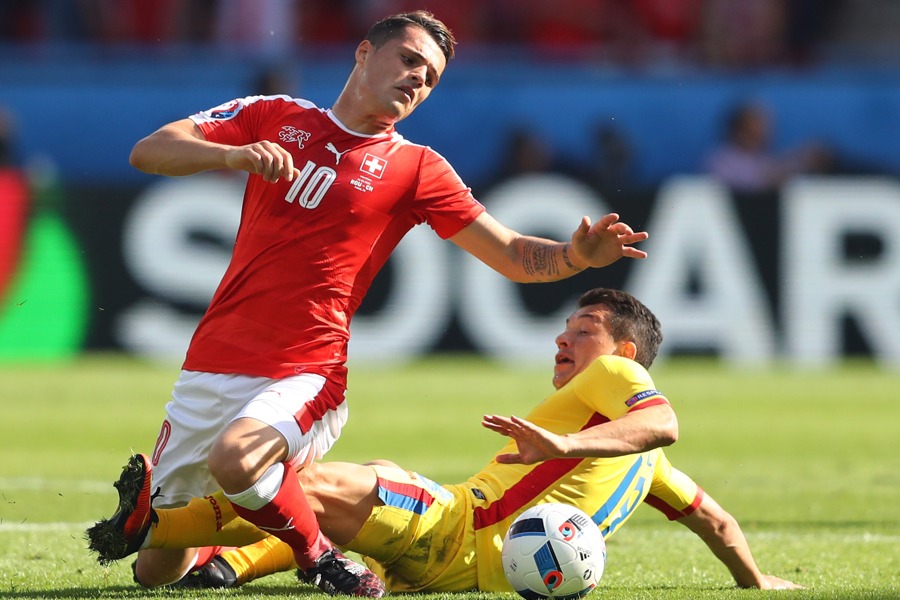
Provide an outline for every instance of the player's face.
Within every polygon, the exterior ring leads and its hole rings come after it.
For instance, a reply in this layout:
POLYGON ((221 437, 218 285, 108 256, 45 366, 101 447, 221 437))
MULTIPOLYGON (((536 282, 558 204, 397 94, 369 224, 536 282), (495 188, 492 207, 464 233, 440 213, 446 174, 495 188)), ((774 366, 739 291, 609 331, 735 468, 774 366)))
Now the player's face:
POLYGON ((607 309, 600 305, 590 305, 577 310, 567 319, 565 331, 557 336, 556 341, 558 351, 555 356, 553 384, 557 390, 569 382, 573 377, 587 368, 594 360, 603 355, 620 354, 622 345, 614 341, 606 324, 607 309))
POLYGON ((393 123, 401 120, 413 112, 416 107, 426 99, 437 84, 446 65, 446 60, 440 48, 425 30, 416 26, 407 26, 402 34, 388 41, 378 48, 365 41, 359 46, 357 57, 360 61, 359 98, 364 105, 363 109, 375 115, 382 120, 393 123))

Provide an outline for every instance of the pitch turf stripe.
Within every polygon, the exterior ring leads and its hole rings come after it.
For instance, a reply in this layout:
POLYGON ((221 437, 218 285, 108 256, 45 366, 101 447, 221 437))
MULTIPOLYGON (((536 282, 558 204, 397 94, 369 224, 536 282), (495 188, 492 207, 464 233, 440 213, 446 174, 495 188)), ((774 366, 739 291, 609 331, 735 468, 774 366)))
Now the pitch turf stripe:
POLYGON ((95 493, 116 493, 111 481, 101 481, 61 479, 34 477, 0 477, 0 490, 5 491, 11 490, 22 491, 48 491, 52 492, 65 491, 71 491, 95 493))
MULTIPOLYGON (((833 543, 861 544, 872 543, 900 543, 900 534, 887 534, 866 532, 854 533, 843 533, 825 529, 821 530, 805 531, 790 530, 786 526, 785 530, 755 530, 751 532, 744 532, 751 543, 755 540, 779 541, 784 540, 789 544, 800 543, 801 538, 829 540, 833 543)), ((646 542, 650 544, 657 543, 663 538, 670 537, 688 540, 697 539, 695 534, 683 528, 685 530, 671 531, 656 530, 651 532, 644 532, 646 542)))
MULTIPOLYGON (((787 540, 792 543, 803 537, 819 538, 832 540, 836 543, 889 543, 900 544, 900 535, 873 533, 868 532, 851 534, 823 531, 800 532, 794 531, 757 530, 748 534, 749 540, 787 540)), ((15 533, 70 532, 68 531, 82 532, 95 522, 77 522, 15 523, 0 521, 0 534, 15 533)), ((656 539, 671 537, 686 539, 697 539, 692 532, 680 531, 657 531, 650 537, 651 543, 656 539)))
POLYGON ((81 523, 69 522, 29 523, 18 523, 0 522, 0 533, 42 532, 68 531, 75 530, 84 530, 93 524, 93 522, 85 522, 81 523))

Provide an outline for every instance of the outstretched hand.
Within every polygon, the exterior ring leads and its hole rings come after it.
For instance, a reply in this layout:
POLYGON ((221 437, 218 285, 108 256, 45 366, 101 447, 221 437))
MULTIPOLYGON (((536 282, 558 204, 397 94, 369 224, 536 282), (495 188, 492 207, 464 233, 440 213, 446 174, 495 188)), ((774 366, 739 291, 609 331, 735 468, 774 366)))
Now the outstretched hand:
POLYGON ((645 232, 636 232, 626 223, 619 221, 619 214, 611 213, 604 216, 598 221, 592 225, 589 217, 585 216, 572 236, 571 247, 576 259, 584 268, 591 267, 597 268, 606 266, 623 257, 641 259, 647 257, 647 253, 634 247, 633 244, 646 240, 650 236, 645 232))
POLYGON ((518 453, 499 454, 496 458, 497 462, 508 464, 533 464, 551 458, 563 456, 565 451, 563 437, 553 433, 517 416, 506 417, 495 415, 484 415, 482 422, 483 426, 516 441, 518 453))

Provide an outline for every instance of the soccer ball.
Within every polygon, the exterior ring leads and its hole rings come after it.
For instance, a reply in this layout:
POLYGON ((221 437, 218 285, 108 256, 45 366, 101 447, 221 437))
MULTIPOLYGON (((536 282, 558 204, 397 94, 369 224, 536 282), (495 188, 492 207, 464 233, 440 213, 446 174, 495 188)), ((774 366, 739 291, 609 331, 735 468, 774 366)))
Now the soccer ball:
POLYGON ((517 593, 528 600, 536 600, 548 598, 579 598, 589 593, 601 579, 606 559, 606 546, 600 530, 587 514, 575 507, 566 504, 550 503, 536 506, 525 511, 512 523, 504 539, 501 556, 505 576, 517 593))

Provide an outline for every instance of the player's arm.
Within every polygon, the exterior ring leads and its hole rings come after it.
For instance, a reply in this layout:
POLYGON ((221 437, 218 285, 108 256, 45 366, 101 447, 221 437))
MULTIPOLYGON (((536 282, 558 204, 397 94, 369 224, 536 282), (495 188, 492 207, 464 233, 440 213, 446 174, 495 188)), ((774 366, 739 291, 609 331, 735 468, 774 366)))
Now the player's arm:
POLYGON ((559 242, 537 237, 522 235, 503 225, 487 213, 482 213, 478 218, 451 238, 455 244, 511 280, 523 283, 556 281, 567 278, 587 268, 605 267, 623 257, 645 258, 647 254, 632 245, 648 238, 646 232, 635 232, 615 214, 606 215, 593 225, 588 217, 584 217, 569 242, 559 242))
POLYGON ((240 146, 225 145, 206 140, 200 128, 189 118, 167 124, 141 140, 134 146, 129 159, 132 166, 146 173, 171 176, 184 176, 210 170, 223 169, 239 170, 262 176, 267 181, 274 182, 283 177, 290 182, 298 171, 294 168, 292 155, 280 145, 267 140, 240 146))
POLYGON ((729 570, 738 586, 744 588, 775 589, 799 589, 803 587, 775 576, 763 574, 756 564, 746 539, 736 519, 706 493, 697 509, 678 520, 701 538, 715 555, 729 570))
POLYGON ((506 417, 495 415, 484 415, 482 425, 516 441, 518 452, 498 455, 495 460, 502 463, 516 463, 531 464, 552 458, 571 457, 612 457, 642 452, 674 443, 678 436, 678 424, 676 415, 668 402, 633 411, 616 419, 573 433, 560 435, 549 431, 516 416, 506 417))

